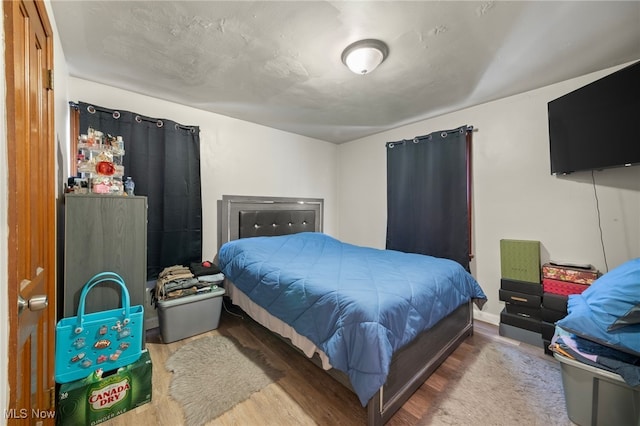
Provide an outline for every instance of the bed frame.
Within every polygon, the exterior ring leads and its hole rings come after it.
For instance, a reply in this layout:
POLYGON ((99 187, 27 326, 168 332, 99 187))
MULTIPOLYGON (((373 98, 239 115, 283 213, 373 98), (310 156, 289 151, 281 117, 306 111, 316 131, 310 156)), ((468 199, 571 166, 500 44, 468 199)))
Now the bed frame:
MULTIPOLYGON (((371 426, 384 425, 453 351, 469 336, 473 333, 473 313, 472 302, 464 304, 429 330, 422 333, 412 342, 400 350, 393 356, 387 381, 369 401, 367 405, 367 423, 371 426)), ((219 244, 236 239, 253 236, 278 235, 307 231, 322 232, 323 220, 323 200, 307 198, 257 197, 224 195, 219 205, 218 211, 220 235, 219 244)), ((333 369, 326 371, 342 384, 351 389, 347 375, 340 371, 333 369)))

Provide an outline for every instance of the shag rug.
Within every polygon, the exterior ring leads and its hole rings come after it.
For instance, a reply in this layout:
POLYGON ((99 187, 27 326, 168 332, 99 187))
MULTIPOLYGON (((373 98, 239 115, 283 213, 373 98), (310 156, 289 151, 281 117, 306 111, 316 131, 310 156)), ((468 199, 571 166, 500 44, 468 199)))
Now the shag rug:
POLYGON ((219 416, 283 376, 282 372, 270 366, 260 351, 242 346, 233 338, 217 335, 194 340, 179 348, 166 362, 166 369, 174 372, 169 389, 170 396, 182 405, 187 425, 192 426, 203 425, 219 416))
POLYGON ((573 425, 567 415, 559 362, 550 356, 542 357, 527 353, 507 343, 496 343, 492 342, 482 346, 469 365, 465 361, 448 386, 437 398, 426 416, 421 419, 421 425, 480 425, 507 426, 516 425, 541 426, 552 425, 556 426, 573 425))

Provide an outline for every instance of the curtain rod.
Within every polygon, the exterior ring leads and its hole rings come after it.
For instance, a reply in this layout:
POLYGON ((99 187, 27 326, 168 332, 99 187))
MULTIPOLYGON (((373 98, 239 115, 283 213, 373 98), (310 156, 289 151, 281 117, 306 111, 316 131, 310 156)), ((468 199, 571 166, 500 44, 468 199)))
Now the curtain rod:
MULTIPOLYGON (((433 134, 439 132, 433 132, 430 134, 420 136, 416 136, 412 139, 405 139, 398 141, 388 142, 384 145, 389 148, 392 148, 396 145, 401 145, 407 142, 419 143, 420 141, 425 140, 431 139, 433 134)), ((468 125, 466 126, 462 126, 458 128, 454 129, 439 131, 442 138, 446 137, 449 133, 458 132, 462 133, 464 131, 467 133, 471 132, 476 131, 472 125, 468 125)))
MULTIPOLYGON (((111 113, 115 120, 121 117, 120 111, 108 109, 106 108, 93 106, 88 104, 87 109, 89 113, 93 114, 97 111, 108 113, 111 113)), ((143 116, 137 114, 134 116, 134 120, 139 123, 143 121, 154 123, 159 127, 163 127, 165 120, 152 118, 143 116)), ((188 130, 195 134, 197 126, 189 126, 175 123, 175 128, 178 129, 188 130)), ((80 104, 69 100, 70 107, 77 109, 75 110, 80 110, 80 104)))

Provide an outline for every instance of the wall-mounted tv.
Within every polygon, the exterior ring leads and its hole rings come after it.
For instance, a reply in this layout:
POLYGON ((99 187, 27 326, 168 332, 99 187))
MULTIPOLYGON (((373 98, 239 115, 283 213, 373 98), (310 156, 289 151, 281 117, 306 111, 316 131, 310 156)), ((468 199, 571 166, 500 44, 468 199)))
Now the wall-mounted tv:
POLYGON ((554 100, 548 102, 548 112, 551 170, 551 174, 567 174, 572 172, 601 169, 640 164, 640 62, 637 62, 554 100))

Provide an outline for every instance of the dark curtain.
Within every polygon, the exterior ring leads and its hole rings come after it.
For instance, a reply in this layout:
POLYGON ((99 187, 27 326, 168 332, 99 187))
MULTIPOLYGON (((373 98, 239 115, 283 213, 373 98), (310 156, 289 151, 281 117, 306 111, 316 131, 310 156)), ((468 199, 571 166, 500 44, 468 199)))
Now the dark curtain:
POLYGON ((123 159, 125 176, 131 176, 135 183, 135 195, 145 195, 148 201, 147 252, 147 279, 155 279, 165 267, 179 264, 187 265, 191 262, 199 262, 202 258, 202 223, 199 127, 182 125, 170 120, 151 118, 127 111, 109 109, 81 102, 77 106, 80 111, 80 133, 86 133, 89 127, 114 136, 123 136, 125 152, 123 159))
POLYGON ((409 140, 387 143, 387 232, 386 245, 387 249, 423 254, 455 260, 468 270, 470 257, 470 161, 471 127, 463 126, 456 129, 436 132, 409 140))

